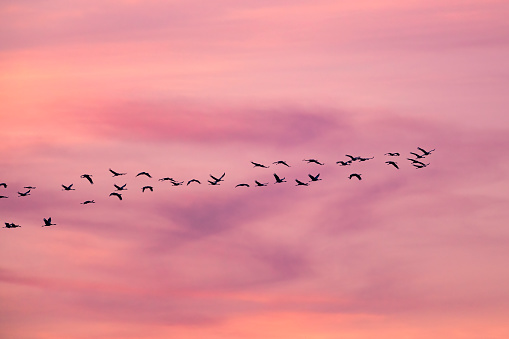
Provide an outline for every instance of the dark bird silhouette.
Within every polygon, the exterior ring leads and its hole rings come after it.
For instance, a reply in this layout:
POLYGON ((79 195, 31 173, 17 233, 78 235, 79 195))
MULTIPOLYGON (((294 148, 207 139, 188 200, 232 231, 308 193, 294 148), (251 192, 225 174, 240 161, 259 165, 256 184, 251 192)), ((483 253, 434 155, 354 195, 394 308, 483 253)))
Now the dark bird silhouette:
POLYGON ((321 163, 315 159, 305 159, 302 161, 306 161, 308 163, 315 163, 319 165, 324 165, 324 163, 321 163))
POLYGON ((251 162, 254 166, 255 167, 268 168, 268 166, 266 166, 262 164, 261 164, 251 161, 251 162))
POLYGON ((362 180, 361 175, 362 174, 353 173, 349 175, 349 179, 353 179, 351 178, 355 177, 359 180, 362 180))
POLYGON ((362 162, 365 161, 373 159, 374 157, 365 158, 361 157, 358 157, 358 160, 362 162))
POLYGON ((128 174, 126 173, 120 173, 115 171, 110 168, 109 170, 113 175, 113 177, 124 175, 128 174))
POLYGON ((47 219, 45 218, 43 218, 44 224, 43 226, 42 224, 42 227, 49 226, 57 225, 52 223, 51 223, 51 217, 47 219))
POLYGON ((30 195, 30 190, 31 192, 30 188, 29 190, 23 193, 18 191, 19 197, 24 197, 30 195))
POLYGON ((287 161, 280 161, 282 160, 274 162, 272 163, 275 164, 280 164, 288 167, 292 167, 290 166, 285 162, 287 161))
POLYGON ((31 190, 33 189, 36 189, 36 187, 32 186, 26 186, 23 188, 31 190))
POLYGON ((339 164, 341 166, 346 166, 351 165, 352 160, 347 160, 349 161, 344 162, 346 161, 337 161, 336 164, 339 164))
POLYGON ((158 179, 158 181, 172 181, 173 183, 174 179, 172 178, 166 177, 164 178, 158 179))
POLYGON ((234 187, 250 187, 249 184, 245 183, 240 183, 242 184, 238 184, 234 187))
POLYGON ((153 187, 151 186, 145 186, 142 188, 142 192, 146 192, 144 191, 147 190, 147 189, 151 191, 153 191, 153 187))
POLYGON ((198 180, 196 179, 192 179, 188 181, 187 184, 188 185, 191 183, 195 182, 199 184, 200 184, 202 183, 198 180))
POLYGON ((320 174, 321 173, 317 174, 318 175, 314 176, 310 174, 308 174, 308 175, 312 182, 316 181, 323 180, 319 178, 320 174))
POLYGON ((424 163, 415 159, 407 158, 408 160, 412 161, 412 165, 423 166, 427 166, 424 163))
MULTIPOLYGON (((215 184, 217 184, 222 181, 224 181, 223 179, 225 175, 225 173, 224 173, 218 178, 217 178, 214 176, 210 174, 209 175, 213 180, 214 178, 215 184)), ((210 183, 210 180, 209 181, 210 183)))
POLYGON ((257 187, 267 186, 269 184, 267 183, 262 183, 256 180, 255 181, 257 187))
POLYGON ((429 151, 424 150, 423 148, 417 147, 422 153, 423 151, 423 155, 426 156, 432 154, 430 153, 436 150, 434 149, 433 149, 429 151))
POLYGON ((285 177, 281 178, 275 173, 273 174, 276 181, 275 183, 281 183, 286 182, 285 179, 285 177))
POLYGON ((5 228, 13 228, 22 227, 19 225, 17 225, 13 223, 7 223, 6 221, 4 229, 5 228))
POLYGON ((208 180, 210 186, 211 185, 219 185, 220 181, 214 181, 208 180))
POLYGON ((108 195, 110 196, 115 196, 119 198, 119 200, 122 200, 122 196, 121 194, 116 192, 113 192, 108 195))
POLYGON ((115 187, 117 191, 123 191, 128 189, 125 188, 127 184, 125 184, 121 186, 114 184, 115 187))
POLYGON ((1 194, 0 199, 3 198, 8 198, 8 196, 4 196, 2 195, 1 194))
POLYGON ((385 163, 389 165, 391 165, 395 167, 396 169, 400 169, 399 168, 396 162, 392 161, 386 161, 385 163))
POLYGON ((418 154, 414 152, 410 152, 410 154, 413 154, 416 158, 417 159, 421 159, 425 157, 425 155, 418 154))
POLYGON ((185 182, 183 181, 179 182, 175 181, 173 181, 170 183, 174 186, 179 186, 183 184, 185 182))
POLYGON ((86 174, 84 174, 80 176, 80 178, 84 178, 88 180, 91 183, 89 184, 93 184, 92 175, 86 174))
POLYGON ((83 205, 94 203, 96 202, 93 200, 87 200, 79 204, 85 204, 83 205))
POLYGON ((2 187, 7 188, 7 184, 5 183, 0 183, 0 186, 4 186, 2 187))
POLYGON ((351 155, 348 154, 344 155, 350 158, 350 162, 356 161, 360 159, 360 157, 355 157, 351 155))
POLYGON ((136 177, 143 175, 148 176, 146 177, 152 178, 152 176, 147 172, 141 172, 137 174, 136 177))
POLYGON ((392 156, 400 156, 400 153, 396 152, 391 153, 390 151, 389 153, 385 153, 385 155, 392 156))
POLYGON ((310 184, 301 181, 297 179, 294 180, 298 183, 297 184, 296 186, 307 186, 310 184))
POLYGON ((67 191, 74 190, 76 189, 72 188, 73 184, 71 184, 68 186, 62 185, 64 191, 67 191))
POLYGON ((422 163, 412 163, 413 166, 417 168, 423 168, 428 166, 429 165, 431 164, 429 163, 426 164, 422 163))

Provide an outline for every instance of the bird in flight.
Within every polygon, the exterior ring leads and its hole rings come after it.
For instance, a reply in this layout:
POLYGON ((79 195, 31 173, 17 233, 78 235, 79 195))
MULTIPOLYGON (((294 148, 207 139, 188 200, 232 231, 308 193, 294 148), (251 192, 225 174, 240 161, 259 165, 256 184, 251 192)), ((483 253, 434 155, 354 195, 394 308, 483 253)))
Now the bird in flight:
POLYGON ((119 200, 122 200, 122 196, 121 194, 116 192, 113 192, 108 195, 110 196, 115 196, 119 198, 119 200))
POLYGON ((71 184, 68 186, 62 185, 64 191, 67 191, 74 190, 76 189, 72 188, 73 184, 71 184))
POLYGON ((147 172, 141 172, 137 174, 136 177, 143 175, 148 176, 146 177, 152 178, 152 176, 147 172))
POLYGON ((179 186, 183 184, 185 182, 183 181, 179 182, 175 181, 173 181, 171 182, 173 186, 179 186))
POLYGON ((308 186, 309 184, 310 183, 306 183, 301 181, 297 179, 294 180, 298 183, 297 184, 296 186, 308 186))
POLYGON ((256 186, 259 187, 267 186, 269 184, 267 183, 262 183, 256 180, 255 179, 256 186))
POLYGON ((351 165, 352 160, 347 160, 349 161, 344 162, 346 161, 337 161, 336 164, 339 164, 341 166, 346 166, 351 165))
POLYGON ((361 178, 361 174, 353 173, 349 175, 349 179, 353 179, 351 178, 355 177, 359 180, 363 180, 361 178))
POLYGON ((110 168, 109 170, 113 175, 113 177, 124 175, 128 174, 126 173, 120 173, 115 171, 110 168))
POLYGON ((315 159, 305 159, 302 161, 306 161, 308 163, 315 163, 319 165, 324 165, 324 163, 321 163, 315 159))
POLYGON ((223 179, 225 175, 225 173, 224 173, 218 178, 217 178, 214 176, 210 174, 209 175, 214 181, 214 183, 212 183, 209 179, 209 182, 213 185, 217 185, 220 183, 218 182, 225 181, 223 179))
POLYGON ((188 185, 191 183, 195 182, 199 184, 200 184, 202 183, 198 180, 196 179, 192 179, 188 181, 187 184, 188 185))
POLYGON ((31 190, 32 189, 36 189, 36 187, 32 186, 26 186, 23 188, 31 190))
POLYGON ((93 184, 92 175, 86 174, 84 174, 80 176, 80 178, 84 178, 88 180, 91 183, 89 184, 93 184))
POLYGON ((262 164, 251 161, 251 162, 254 166, 255 167, 267 168, 269 167, 262 164))
POLYGON ((358 160, 362 162, 365 161, 373 159, 374 157, 365 158, 363 157, 358 157, 358 160))
POLYGON ((30 188, 28 191, 24 192, 23 193, 18 191, 19 197, 24 197, 30 195, 30 190, 31 192, 30 188))
POLYGON ((164 178, 158 179, 158 181, 172 181, 173 183, 174 179, 172 178, 166 177, 164 178))
POLYGON ((392 161, 386 161, 385 163, 389 165, 391 165, 395 167, 396 169, 400 169, 399 168, 396 162, 392 161))
POLYGON ((87 200, 79 204, 85 204, 83 205, 94 203, 96 202, 93 200, 87 200))
POLYGON ((0 199, 3 198, 8 198, 8 196, 6 196, 0 195, 0 199))
POLYGON ((4 186, 2 187, 7 188, 7 184, 5 183, 0 183, 0 186, 4 186))
POLYGON ((240 183, 242 184, 238 184, 234 187, 250 187, 249 184, 245 183, 240 183))
POLYGON ((281 178, 275 173, 273 174, 276 181, 275 183, 281 183, 286 182, 285 179, 285 177, 281 178))
POLYGON ((19 225, 17 225, 13 223, 7 223, 6 221, 4 229, 5 228, 13 228, 22 227, 19 225))
POLYGON ((385 155, 392 156, 400 156, 400 153, 396 152, 390 153, 392 152, 387 152, 389 153, 385 153, 385 155))
POLYGON ((314 176, 310 174, 308 174, 308 175, 312 182, 316 181, 323 180, 319 178, 320 174, 321 173, 317 174, 318 175, 314 176))
POLYGON ((51 223, 51 217, 47 218, 49 219, 43 218, 44 224, 43 226, 42 224, 42 227, 56 225, 56 224, 51 223))
POLYGON ((423 151, 423 155, 426 156, 432 154, 430 153, 436 150, 434 149, 433 149, 429 151, 424 150, 423 148, 417 147, 422 153, 423 151))
POLYGON ((153 192, 153 187, 151 186, 145 186, 142 188, 142 192, 146 192, 144 191, 147 190, 147 189, 153 192))
POLYGON ((414 152, 410 152, 410 154, 413 154, 416 158, 417 159, 421 159, 425 157, 425 155, 418 154, 414 152))
POLYGON ((126 184, 125 184, 121 186, 114 184, 114 185, 116 189, 116 191, 121 191, 128 190, 124 187, 126 187, 126 184))
POLYGON ((288 167, 291 167, 285 162, 287 161, 280 161, 282 160, 274 162, 272 163, 278 165, 276 164, 280 164, 288 167))
POLYGON ((353 155, 346 154, 345 156, 349 157, 351 159, 348 161, 353 162, 351 161, 356 161, 360 159, 360 157, 356 156, 358 157, 351 156, 353 155))
POLYGON ((418 169, 421 168, 422 168, 426 167, 431 164, 429 163, 425 164, 421 162, 415 162, 411 164, 418 169))

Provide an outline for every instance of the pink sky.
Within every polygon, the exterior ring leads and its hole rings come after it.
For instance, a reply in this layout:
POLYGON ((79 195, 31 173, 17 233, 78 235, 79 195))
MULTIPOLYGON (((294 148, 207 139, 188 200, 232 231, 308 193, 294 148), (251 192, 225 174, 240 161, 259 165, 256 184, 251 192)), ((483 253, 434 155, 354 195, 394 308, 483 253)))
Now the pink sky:
POLYGON ((508 134, 509 37, 507 1, 222 1, 113 1, 6 1, 0 3, 0 124, 2 128, 0 181, 9 184, 0 193, 0 223, 13 222, 23 227, 0 230, 0 337, 13 339, 164 338, 330 339, 407 338, 497 339, 509 337, 509 287, 508 134), (206 180, 225 171, 225 182, 216 187, 204 184, 178 187, 156 181, 163 177, 206 180), (405 158, 419 147, 437 150, 427 157, 428 168, 415 170, 405 158), (347 154, 376 157, 372 160, 343 168, 335 164, 347 154), (319 173, 323 180, 306 187, 294 187, 294 180, 319 173), (400 170, 387 166, 385 152, 401 152, 400 170), (251 161, 269 164, 284 159, 293 167, 253 168, 251 161), (108 195, 116 183, 128 185, 122 201, 108 195), (268 187, 234 188, 239 182, 268 181, 268 187), (37 187, 28 198, 18 198, 16 192, 31 184, 37 187), (286 176, 289 183, 274 185, 273 172, 286 176), (92 186, 78 176, 89 172, 97 182, 92 186), (310 157, 325 162, 324 167, 302 162, 310 157), (352 172, 362 173, 363 181, 347 180, 352 172), (72 183, 77 191, 63 192, 60 185, 72 183), (108 168, 129 174, 113 179, 108 168), (57 226, 40 227, 50 215, 57 226), (141 192, 142 185, 154 185, 154 192, 141 192), (155 178, 134 177, 143 170, 155 178), (80 205, 86 199, 95 199, 96 205, 80 205))

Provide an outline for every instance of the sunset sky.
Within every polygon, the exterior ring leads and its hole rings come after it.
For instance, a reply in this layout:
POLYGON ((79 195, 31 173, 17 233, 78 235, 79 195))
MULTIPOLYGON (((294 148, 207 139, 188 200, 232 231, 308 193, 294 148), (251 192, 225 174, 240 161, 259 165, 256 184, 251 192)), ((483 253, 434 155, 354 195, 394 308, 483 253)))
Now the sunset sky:
POLYGON ((134 0, 4 0, 0 2, 0 184, 0 197, 0 224, 15 223, 21 228, 0 228, 0 337, 14 339, 199 339, 430 339, 504 339, 509 337, 509 113, 509 2, 502 0, 465 1, 411 0, 372 1, 294 0, 138 1, 134 0), (430 165, 417 170, 408 159, 419 147, 436 150, 422 160, 430 165), (335 162, 348 160, 346 154, 375 158, 343 167, 335 162), (115 185, 127 184, 122 200, 109 196, 115 185), (295 178, 304 181, 319 173, 322 180, 295 187, 295 178), (209 178, 226 173, 221 185, 207 185, 209 178), (181 187, 157 180, 165 176, 185 182, 181 187), (25 186, 35 186, 28 197, 17 197, 25 186), (286 183, 274 184, 273 172, 287 179, 286 183), (108 168, 128 174, 113 178, 108 168), (324 162, 323 166, 302 161, 311 158, 324 162), (270 168, 254 168, 250 161, 266 164, 270 168), (361 173, 362 181, 347 178, 352 173, 361 173), (76 191, 63 191, 61 185, 72 184, 76 191), (92 174, 93 186, 79 175, 92 174), (49 216, 56 226, 41 227, 49 216), (144 185, 153 185, 154 191, 141 193, 144 185), (400 170, 384 163, 396 159, 400 170), (265 187, 254 187, 254 180, 269 184, 265 187), (401 152, 401 157, 389 157, 386 152, 401 152), (292 167, 272 164, 283 159, 292 167), (135 175, 144 170, 154 178, 135 175), (195 177, 201 184, 184 184, 195 177), (234 187, 247 182, 251 187, 234 187))

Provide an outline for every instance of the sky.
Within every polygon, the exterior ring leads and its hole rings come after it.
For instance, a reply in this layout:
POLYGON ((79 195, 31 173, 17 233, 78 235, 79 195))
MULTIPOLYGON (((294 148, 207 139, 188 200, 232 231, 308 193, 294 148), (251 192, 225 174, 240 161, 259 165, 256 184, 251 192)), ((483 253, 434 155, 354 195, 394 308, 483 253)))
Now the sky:
POLYGON ((359 1, 303 0, 186 1, 86 0, 5 0, 0 3, 0 184, 0 196, 0 223, 16 223, 21 228, 0 228, 0 337, 18 339, 153 339, 168 338, 325 339, 406 338, 496 339, 508 337, 509 297, 509 195, 509 125, 507 88, 509 84, 509 3, 501 0, 473 1, 363 0, 359 1), (422 160, 430 165, 419 169, 410 164, 419 147, 434 151, 422 160), (348 160, 347 155, 375 158, 342 167, 335 162, 348 160), (122 200, 109 196, 115 185, 127 184, 122 200), (319 173, 322 180, 298 187, 294 179, 305 181, 319 173), (185 183, 179 187, 157 180, 165 176, 185 183), (207 181, 226 173, 220 185, 207 185, 207 181), (35 186, 27 197, 17 197, 25 186, 35 186), (274 173, 288 182, 274 185, 274 173), (94 185, 79 176, 91 173, 94 185), (113 178, 109 169, 128 174, 113 178), (63 191, 61 185, 73 184, 74 191, 63 191), (49 216, 56 225, 41 227, 49 216), (362 180, 348 178, 351 173, 361 173, 362 180), (155 187, 153 192, 140 190, 145 184, 155 187), (311 157, 324 165, 303 162, 311 157), (270 168, 254 168, 252 160, 270 168), (291 167, 272 163, 284 159, 291 167), (400 152, 400 157, 389 157, 387 152, 400 152), (145 170, 153 177, 135 176, 145 170), (269 185, 254 188, 255 180, 269 185), (385 163, 395 159, 399 169, 385 163), (194 177, 202 182, 184 185, 194 177), (234 187, 245 182, 251 187, 234 187))

